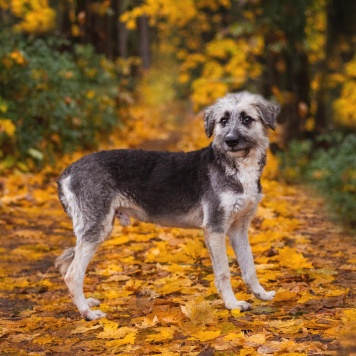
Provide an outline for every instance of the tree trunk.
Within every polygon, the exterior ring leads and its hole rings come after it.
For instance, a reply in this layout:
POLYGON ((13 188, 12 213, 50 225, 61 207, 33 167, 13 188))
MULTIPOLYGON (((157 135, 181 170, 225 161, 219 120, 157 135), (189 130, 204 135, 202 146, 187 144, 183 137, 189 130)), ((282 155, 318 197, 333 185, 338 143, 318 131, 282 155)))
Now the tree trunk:
POLYGON ((150 65, 150 61, 149 34, 149 29, 148 20, 147 16, 142 16, 138 18, 139 41, 139 54, 142 60, 142 65, 144 69, 148 69, 150 65))
POLYGON ((60 2, 57 6, 56 11, 59 18, 58 23, 60 32, 64 37, 68 39, 72 38, 71 24, 70 17, 70 6, 69 2, 67 0, 60 2))
POLYGON ((103 17, 103 21, 105 22, 102 27, 102 29, 106 31, 104 35, 106 44, 105 47, 105 53, 108 58, 113 59, 114 59, 114 34, 115 36, 114 27, 114 23, 113 21, 114 13, 112 13, 115 0, 114 1, 110 1, 110 9, 109 13, 105 14, 103 17))
POLYGON ((118 52, 119 56, 123 58, 127 58, 128 56, 128 30, 125 23, 124 23, 120 21, 120 16, 126 11, 125 2, 121 0, 117 0, 118 17, 117 22, 117 34, 118 34, 117 38, 118 44, 117 43, 118 48, 118 52))
POLYGON ((337 96, 336 92, 332 93, 328 87, 328 76, 336 69, 331 68, 330 64, 335 63, 339 63, 338 68, 342 66, 343 63, 347 62, 353 58, 355 51, 355 40, 352 39, 356 34, 356 1, 342 0, 332 0, 328 2, 327 11, 327 24, 326 39, 325 58, 322 65, 320 85, 317 95, 317 108, 315 118, 315 132, 318 134, 324 131, 332 122, 332 109, 331 104, 337 96), (345 44, 349 46, 348 50, 345 44))
POLYGON ((264 12, 262 18, 268 29, 265 35, 265 50, 264 63, 265 70, 263 78, 263 94, 268 97, 272 94, 272 87, 278 88, 283 98, 282 109, 277 122, 281 124, 282 130, 281 144, 286 147, 292 139, 300 138, 303 134, 305 121, 305 110, 300 109, 309 106, 309 93, 310 81, 308 72, 309 68, 308 58, 303 49, 303 42, 305 39, 305 18, 304 16, 307 4, 305 0, 284 0, 283 3, 278 0, 264 0, 262 4, 264 12))

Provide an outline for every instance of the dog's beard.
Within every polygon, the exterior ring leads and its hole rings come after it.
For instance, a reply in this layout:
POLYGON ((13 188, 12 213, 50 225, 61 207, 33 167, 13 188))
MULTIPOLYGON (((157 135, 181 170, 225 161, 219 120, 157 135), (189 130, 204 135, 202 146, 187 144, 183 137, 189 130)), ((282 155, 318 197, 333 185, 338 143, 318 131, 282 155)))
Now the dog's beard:
POLYGON ((245 158, 249 155, 251 148, 235 149, 228 148, 226 151, 229 156, 236 158, 245 158))
POLYGON ((234 147, 230 147, 224 143, 224 149, 227 155, 237 158, 242 157, 240 158, 245 158, 249 155, 250 151, 254 148, 254 144, 253 143, 246 140, 244 140, 234 147))

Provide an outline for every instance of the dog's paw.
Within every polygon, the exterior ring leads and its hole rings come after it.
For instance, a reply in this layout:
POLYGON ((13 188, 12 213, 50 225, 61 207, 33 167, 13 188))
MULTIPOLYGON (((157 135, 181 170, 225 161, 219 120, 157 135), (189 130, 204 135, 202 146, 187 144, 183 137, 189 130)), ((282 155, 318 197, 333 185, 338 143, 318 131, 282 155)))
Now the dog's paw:
POLYGON ((232 302, 225 303, 226 308, 229 309, 239 309, 243 312, 244 311, 249 310, 252 308, 250 304, 244 301, 240 301, 236 300, 232 302))
POLYGON ((90 310, 90 309, 82 313, 83 318, 87 321, 95 320, 98 319, 106 317, 106 313, 101 312, 103 311, 97 310, 90 310))
POLYGON ((96 307, 100 305, 101 303, 100 301, 94 298, 87 298, 86 300, 88 304, 88 305, 91 309, 91 307, 96 307))
POLYGON ((254 293, 255 296, 259 299, 264 301, 268 301, 273 299, 276 293, 275 291, 270 291, 268 292, 264 291, 262 292, 254 293))

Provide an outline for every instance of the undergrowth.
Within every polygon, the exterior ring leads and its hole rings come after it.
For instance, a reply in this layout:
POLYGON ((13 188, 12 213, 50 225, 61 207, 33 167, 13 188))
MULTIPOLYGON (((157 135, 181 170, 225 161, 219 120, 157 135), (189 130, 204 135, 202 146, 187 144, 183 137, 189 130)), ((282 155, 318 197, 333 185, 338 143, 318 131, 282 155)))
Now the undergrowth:
POLYGON ((124 93, 128 91, 123 68, 128 68, 119 63, 115 63, 95 53, 91 45, 75 45, 69 49, 70 44, 63 40, 54 38, 31 38, 11 33, 1 32, 0 37, 0 115, 0 149, 1 169, 16 166, 24 170, 52 162, 55 156, 81 148, 95 148, 100 138, 112 128, 120 123, 118 111, 124 93))
POLYGON ((331 212, 336 214, 342 221, 352 228, 356 228, 356 154, 356 134, 352 133, 345 134, 340 132, 334 132, 329 134, 325 134, 317 137, 315 141, 308 140, 291 142, 288 150, 280 155, 282 176, 288 181, 293 183, 306 182, 315 187, 320 194, 325 197, 331 212))

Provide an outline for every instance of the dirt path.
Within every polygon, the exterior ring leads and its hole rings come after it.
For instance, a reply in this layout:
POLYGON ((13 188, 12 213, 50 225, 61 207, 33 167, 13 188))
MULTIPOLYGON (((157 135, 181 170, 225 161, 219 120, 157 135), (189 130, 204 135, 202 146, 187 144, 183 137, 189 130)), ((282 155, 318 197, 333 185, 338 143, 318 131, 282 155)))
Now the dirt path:
MULTIPOLYGON (((85 284, 85 293, 103 301, 100 309, 108 313, 108 319, 89 322, 82 321, 71 301, 61 276, 53 267, 53 262, 65 247, 74 246, 71 223, 62 210, 56 195, 55 174, 49 169, 38 175, 13 174, 1 179, 0 256, 0 355, 7 355, 147 355, 251 355, 272 354, 305 355, 356 354, 354 338, 356 332, 355 289, 355 241, 329 220, 323 211, 323 201, 301 187, 287 186, 277 180, 276 162, 271 156, 263 183, 265 196, 250 231, 251 242, 260 280, 267 288, 277 290, 276 298, 269 303, 255 300, 242 282, 232 251, 229 247, 233 285, 238 298, 250 301, 254 309, 248 312, 226 311, 213 284, 212 269, 201 231, 172 229, 137 222, 126 228, 116 225, 111 239, 103 244, 89 267, 85 284)), ((149 106, 133 109, 126 131, 113 141, 116 146, 129 147, 193 149, 206 144, 200 119, 190 120, 182 127, 164 121, 166 107, 160 110, 161 119, 149 120, 154 115, 149 106), (147 124, 142 129, 142 119, 147 124), (177 136, 171 132, 183 132, 177 136)))

